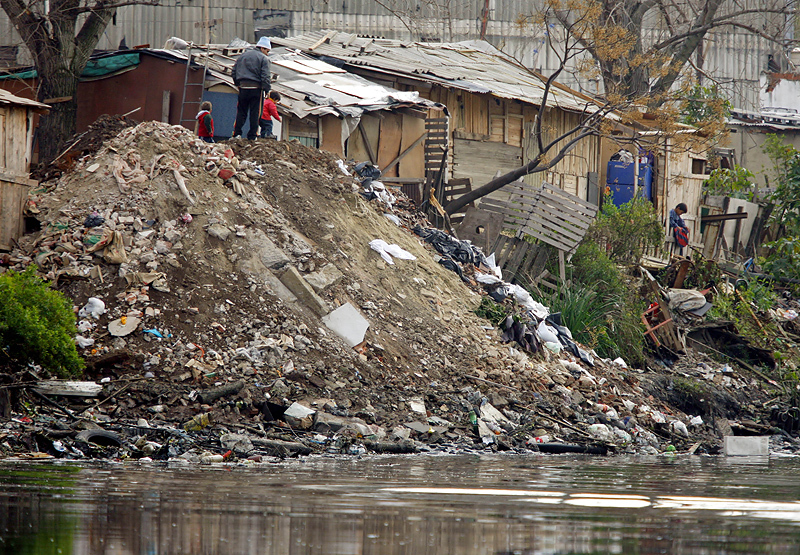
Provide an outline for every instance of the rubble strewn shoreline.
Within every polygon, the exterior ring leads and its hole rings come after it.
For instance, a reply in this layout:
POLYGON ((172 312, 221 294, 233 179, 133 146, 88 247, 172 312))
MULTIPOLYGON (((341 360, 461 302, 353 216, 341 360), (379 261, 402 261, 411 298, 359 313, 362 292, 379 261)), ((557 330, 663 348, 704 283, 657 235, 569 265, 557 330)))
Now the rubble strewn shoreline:
POLYGON ((410 230, 427 224, 405 198, 366 200, 355 177, 344 174, 334 156, 293 143, 234 140, 218 144, 203 143, 182 127, 149 122, 126 128, 34 192, 28 207, 42 229, 21 238, 16 249, 2 258, 3 269, 21 270, 32 264, 81 310, 99 301, 103 311, 84 310, 77 325, 87 369, 73 391, 46 388, 47 373, 36 367, 9 369, 0 385, 0 408, 7 419, 0 431, 0 449, 5 457, 183 459, 193 463, 254 460, 322 453, 342 454, 483 451, 632 453, 657 454, 667 451, 718 454, 733 425, 742 433, 773 436, 773 450, 796 451, 797 440, 765 422, 776 388, 758 377, 729 369, 702 354, 683 357, 673 366, 638 370, 596 357, 591 367, 568 351, 527 354, 513 343, 503 343, 499 331, 474 314, 484 291, 436 262, 436 253, 410 230), (355 349, 339 336, 349 331, 355 317, 347 317, 343 331, 320 317, 347 305, 370 325, 355 349), (416 257, 389 263, 369 245, 377 238, 416 257))

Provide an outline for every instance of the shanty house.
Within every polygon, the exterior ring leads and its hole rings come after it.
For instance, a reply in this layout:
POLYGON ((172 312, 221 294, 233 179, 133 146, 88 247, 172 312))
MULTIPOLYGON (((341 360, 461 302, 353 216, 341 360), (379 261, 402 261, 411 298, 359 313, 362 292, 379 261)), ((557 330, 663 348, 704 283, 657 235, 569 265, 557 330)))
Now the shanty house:
MULTIPOLYGON (((352 34, 333 31, 321 31, 288 38, 273 38, 273 43, 301 51, 328 61, 333 60, 344 69, 363 76, 376 83, 404 91, 418 91, 423 97, 446 106, 449 117, 442 122, 440 114, 429 114, 426 143, 426 168, 429 173, 439 170, 442 152, 447 152, 445 170, 447 178, 471 178, 473 188, 488 183, 498 172, 505 173, 530 161, 532 154, 533 122, 542 102, 546 79, 526 68, 483 41, 436 44, 365 38, 352 34)), ((545 180, 583 199, 592 196, 590 190, 596 187, 599 162, 599 138, 591 136, 583 140, 550 172, 529 175, 524 179, 533 186, 545 180)), ((577 126, 583 111, 594 107, 592 99, 556 83, 550 92, 546 130, 548 137, 554 138, 577 126)), ((368 143, 372 141, 367 125, 353 133, 366 133, 368 143)), ((403 139, 399 129, 393 136, 395 141, 403 139)), ((411 195, 419 198, 418 190, 411 195)))
MULTIPOLYGON (((276 48, 269 52, 273 77, 272 88, 282 95, 278 107, 282 115, 280 139, 295 139, 306 145, 320 148, 357 161, 370 161, 404 180, 424 179, 424 162, 422 140, 425 130, 425 120, 429 113, 441 112, 444 106, 422 98, 414 91, 402 92, 373 82, 335 66, 307 55, 282 48, 276 48), (352 140, 355 129, 359 140, 352 140), (367 142, 361 140, 364 135, 371 139, 367 142)), ((232 134, 237 98, 230 72, 238 54, 224 55, 214 46, 194 53, 193 62, 206 67, 206 89, 203 98, 212 101, 217 134, 223 136, 232 134)), ((179 51, 171 51, 176 55, 186 55, 179 51)))
MULTIPOLYGON (((394 163, 393 174, 420 181, 424 179, 424 160, 421 143, 427 114, 441 111, 443 106, 421 98, 414 92, 402 92, 376 84, 342 69, 305 55, 276 47, 271 54, 274 89, 283 95, 278 109, 283 115, 281 139, 296 139, 307 145, 321 148, 355 160, 370 160, 384 168, 394 163), (349 139, 354 128, 363 128, 372 139, 371 145, 349 139)), ((139 121, 156 120, 193 128, 201 100, 212 101, 216 135, 220 138, 231 137, 236 113, 237 94, 231 78, 231 68, 244 46, 211 45, 200 48, 174 48, 125 50, 97 55, 89 63, 78 87, 77 132, 84 132, 99 116, 128 114, 139 121)), ((33 69, 0 77, 0 87, 29 97, 36 89, 36 74, 33 69)))
POLYGON ((29 179, 31 156, 31 148, 34 130, 33 119, 35 113, 46 111, 49 107, 42 103, 12 95, 6 91, 0 90, 0 250, 10 250, 12 241, 22 235, 24 228, 23 210, 29 186, 36 182, 29 179))

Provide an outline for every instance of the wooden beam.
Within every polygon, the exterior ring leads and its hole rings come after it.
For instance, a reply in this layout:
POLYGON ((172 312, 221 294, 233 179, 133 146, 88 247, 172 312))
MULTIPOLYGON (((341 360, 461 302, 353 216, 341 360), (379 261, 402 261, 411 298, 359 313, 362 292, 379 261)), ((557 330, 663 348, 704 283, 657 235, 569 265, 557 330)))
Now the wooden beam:
POLYGON ((724 221, 731 220, 738 220, 745 219, 749 216, 747 212, 736 212, 738 213, 726 214, 715 214, 711 215, 701 216, 701 223, 707 223, 724 221))
POLYGON ((103 386, 95 382, 87 381, 48 380, 47 380, 38 382, 34 390, 45 395, 73 396, 86 397, 96 397, 102 390, 103 386))
POLYGON ((377 163, 377 159, 375 155, 374 149, 369 141, 366 130, 361 120, 359 120, 358 127, 359 130, 366 149, 371 163, 374 165, 377 163))
POLYGON ((324 37, 320 39, 311 46, 308 50, 313 51, 314 50, 338 34, 338 31, 329 31, 324 37))
POLYGON ((62 96, 64 97, 59 97, 44 99, 42 102, 46 104, 51 104, 67 102, 72 100, 74 96, 62 96))
MULTIPOLYGON (((171 90, 162 90, 162 108, 161 121, 164 123, 169 123, 170 109, 170 104, 171 90)), ((195 133, 197 133, 197 129, 199 122, 195 121, 195 133)))
POLYGON ((428 135, 427 131, 417 139, 404 151, 384 168, 382 171, 383 173, 387 172, 400 162, 400 160, 404 157, 424 140, 428 135))
POLYGON ((417 184, 425 182, 425 178, 410 178, 390 177, 382 178, 379 181, 386 183, 409 184, 417 184))

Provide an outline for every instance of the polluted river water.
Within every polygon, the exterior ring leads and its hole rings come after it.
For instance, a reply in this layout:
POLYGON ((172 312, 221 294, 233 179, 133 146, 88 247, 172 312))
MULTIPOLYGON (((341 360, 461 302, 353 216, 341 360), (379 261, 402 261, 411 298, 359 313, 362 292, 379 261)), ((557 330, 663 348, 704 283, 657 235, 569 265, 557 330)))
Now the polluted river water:
POLYGON ((735 458, 686 456, 630 457, 463 455, 441 456, 310 457, 249 466, 117 463, 91 464, 62 461, 41 463, 10 461, 0 462, 0 553, 29 554, 248 554, 391 555, 410 554, 508 555, 609 553, 622 554, 709 554, 800 553, 800 457, 735 458))

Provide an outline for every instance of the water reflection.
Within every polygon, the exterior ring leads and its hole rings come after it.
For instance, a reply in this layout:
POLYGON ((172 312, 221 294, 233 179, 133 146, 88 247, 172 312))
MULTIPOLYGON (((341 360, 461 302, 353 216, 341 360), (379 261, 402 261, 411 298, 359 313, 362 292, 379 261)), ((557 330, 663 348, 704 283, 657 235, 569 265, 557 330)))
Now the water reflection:
POLYGON ((800 468, 797 459, 731 465, 729 460, 696 457, 672 459, 569 459, 557 457, 381 457, 345 460, 319 458, 260 466, 256 468, 147 466, 132 464, 90 467, 59 464, 7 464, 0 467, 0 553, 152 554, 191 553, 220 554, 465 555, 601 553, 649 554, 662 553, 798 553, 800 542, 800 488, 792 477, 800 468))

